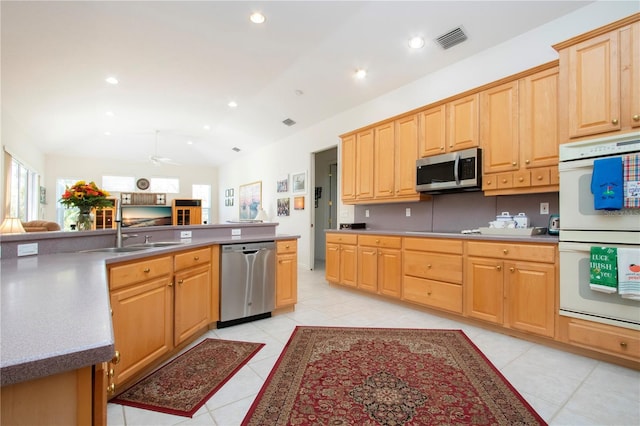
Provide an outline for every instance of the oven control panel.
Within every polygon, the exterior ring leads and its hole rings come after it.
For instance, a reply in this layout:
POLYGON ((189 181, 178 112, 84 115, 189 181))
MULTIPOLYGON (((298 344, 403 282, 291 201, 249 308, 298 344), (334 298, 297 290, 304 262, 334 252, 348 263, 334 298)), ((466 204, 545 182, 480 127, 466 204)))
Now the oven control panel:
POLYGON ((614 155, 619 155, 634 152, 640 152, 640 132, 635 132, 624 135, 618 135, 569 143, 560 145, 559 153, 560 161, 568 161, 589 158, 602 157, 614 155))

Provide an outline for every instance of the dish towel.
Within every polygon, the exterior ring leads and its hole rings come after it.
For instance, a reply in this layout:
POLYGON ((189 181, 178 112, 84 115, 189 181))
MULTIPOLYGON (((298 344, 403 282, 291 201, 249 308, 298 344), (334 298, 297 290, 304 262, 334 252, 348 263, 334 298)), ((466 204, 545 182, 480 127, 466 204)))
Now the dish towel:
POLYGON ((590 249, 590 286, 591 290, 607 293, 616 293, 618 288, 617 269, 617 249, 610 247, 598 247, 592 246, 590 249))
POLYGON ((640 154, 631 154, 623 156, 624 184, 624 208, 640 208, 640 154))
POLYGON ((640 248, 617 248, 618 285, 619 293, 623 299, 624 298, 640 301, 640 248))
POLYGON ((623 206, 623 164, 622 157, 607 158, 594 160, 591 184, 591 191, 594 196, 594 210, 620 210, 623 206))

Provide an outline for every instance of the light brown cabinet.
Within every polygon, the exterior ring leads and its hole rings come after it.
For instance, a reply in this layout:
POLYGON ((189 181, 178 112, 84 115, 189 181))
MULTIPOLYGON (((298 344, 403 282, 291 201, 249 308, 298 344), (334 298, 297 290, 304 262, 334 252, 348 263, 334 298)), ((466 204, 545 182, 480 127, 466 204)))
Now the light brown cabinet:
POLYGON ((400 237, 396 237, 373 235, 360 235, 358 239, 358 272, 357 287, 363 290, 397 298, 401 297, 402 267, 402 241, 400 237))
POLYGON ((326 233, 325 277, 328 282, 353 287, 357 287, 357 251, 358 235, 352 234, 326 233))
POLYGON ((342 138, 341 151, 341 197, 344 203, 355 201, 356 197, 356 137, 355 133, 342 138))
POLYGON ((404 238, 402 299, 414 303, 461 314, 463 299, 462 289, 463 275, 463 263, 462 259, 463 247, 461 240, 413 238, 404 238))
POLYGON ((189 199, 177 199, 172 201, 172 225, 176 226, 179 225, 198 225, 202 223, 202 213, 201 200, 189 199))
POLYGON ((276 270, 276 308, 279 308, 296 305, 297 301, 297 240, 282 240, 276 242, 277 261, 276 270))
POLYGON ((356 136, 356 200, 366 200, 374 198, 374 140, 375 130, 371 128, 358 133, 356 136))
POLYGON ((174 337, 174 345, 177 346, 191 337, 198 331, 211 323, 211 299, 212 285, 211 262, 212 258, 211 248, 207 248, 192 250, 174 255, 174 275, 175 297, 174 306, 175 314, 174 337))
POLYGON ((395 190, 394 180, 396 156, 395 153, 395 130, 393 121, 379 126, 374 129, 374 158, 375 164, 373 169, 374 183, 374 197, 378 198, 383 197, 393 197, 395 190))
POLYGON ((116 227, 115 216, 116 211, 115 208, 115 200, 111 200, 111 207, 104 207, 100 209, 93 209, 94 217, 95 217, 92 229, 111 229, 116 227))
POLYGON ((523 193, 558 191, 558 122, 557 115, 558 83, 558 66, 553 66, 522 78, 493 87, 481 92, 481 145, 483 149, 483 189, 487 195, 499 195, 523 193))
POLYGON ((553 338, 555 331, 556 299, 556 248, 552 245, 530 244, 514 244, 468 241, 466 245, 467 256, 465 266, 464 315, 522 331, 553 338))
POLYGON ((560 62, 560 117, 561 129, 560 138, 563 143, 572 139, 608 133, 627 132, 640 126, 640 26, 640 12, 629 17, 553 46, 559 52, 560 62))

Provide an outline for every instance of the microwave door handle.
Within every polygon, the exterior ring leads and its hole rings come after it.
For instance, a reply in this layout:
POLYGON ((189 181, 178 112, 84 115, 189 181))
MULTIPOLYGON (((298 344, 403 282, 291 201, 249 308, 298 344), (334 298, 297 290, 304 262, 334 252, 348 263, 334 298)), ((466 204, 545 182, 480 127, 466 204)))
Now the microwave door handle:
POLYGON ((460 154, 458 153, 455 154, 454 169, 454 177, 456 184, 456 185, 460 185, 459 168, 459 166, 460 154))

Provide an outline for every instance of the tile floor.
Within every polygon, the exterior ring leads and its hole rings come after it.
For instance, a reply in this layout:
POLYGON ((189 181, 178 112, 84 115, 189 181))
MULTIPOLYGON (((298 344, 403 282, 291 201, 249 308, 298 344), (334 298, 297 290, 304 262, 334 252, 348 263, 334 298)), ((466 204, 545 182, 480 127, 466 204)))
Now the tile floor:
POLYGON ((361 326, 462 329, 521 394, 550 425, 640 425, 640 372, 553 349, 433 315, 331 286, 324 279, 324 269, 313 271, 299 270, 299 301, 294 312, 232 327, 209 331, 204 337, 267 343, 242 369, 201 407, 192 419, 112 404, 108 404, 108 425, 203 425, 232 426, 240 424, 296 325, 361 326))

